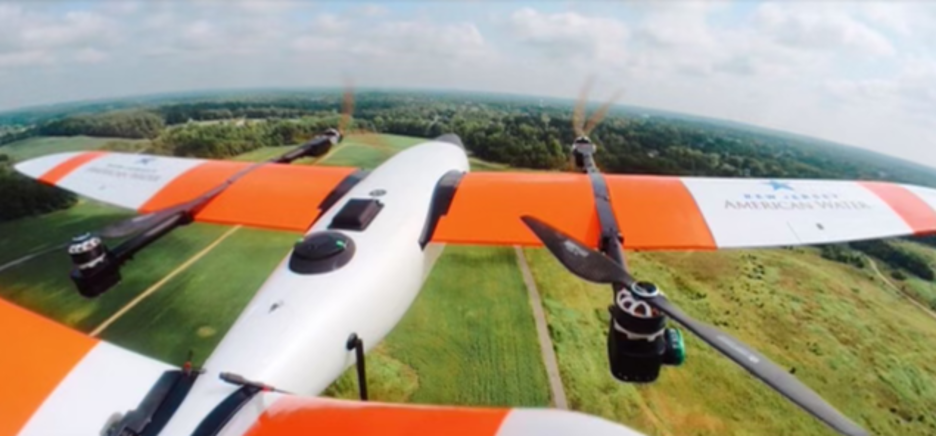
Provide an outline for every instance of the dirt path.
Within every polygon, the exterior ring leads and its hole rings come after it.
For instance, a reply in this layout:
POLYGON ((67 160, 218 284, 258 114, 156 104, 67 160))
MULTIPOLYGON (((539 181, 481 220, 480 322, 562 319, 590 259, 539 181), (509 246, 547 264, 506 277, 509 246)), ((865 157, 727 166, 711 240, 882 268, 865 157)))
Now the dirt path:
POLYGON ((900 295, 906 298, 911 303, 915 305, 932 317, 936 320, 936 312, 934 312, 911 296, 906 293, 897 286, 892 283, 878 268, 875 261, 870 256, 865 256, 876 275, 886 284, 900 295))
POLYGON ((160 289, 166 283, 193 264, 203 257, 218 245, 242 227, 240 226, 234 226, 228 230, 213 242, 180 265, 160 280, 148 288, 124 306, 91 332, 89 336, 96 337, 118 319, 142 301, 160 289))
POLYGON ((529 268, 522 247, 515 246, 517 261, 527 288, 535 320, 543 361, 546 368, 554 406, 560 409, 568 409, 568 405, 558 366, 557 359, 550 337, 546 321, 541 298, 529 268))

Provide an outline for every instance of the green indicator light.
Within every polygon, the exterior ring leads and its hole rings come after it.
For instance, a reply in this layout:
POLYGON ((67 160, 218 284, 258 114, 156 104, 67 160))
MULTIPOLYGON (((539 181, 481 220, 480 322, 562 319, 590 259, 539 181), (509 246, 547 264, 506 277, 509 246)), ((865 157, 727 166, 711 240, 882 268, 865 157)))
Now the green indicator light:
POLYGON ((345 248, 346 246, 346 245, 344 241, 339 240, 335 242, 338 247, 345 248))

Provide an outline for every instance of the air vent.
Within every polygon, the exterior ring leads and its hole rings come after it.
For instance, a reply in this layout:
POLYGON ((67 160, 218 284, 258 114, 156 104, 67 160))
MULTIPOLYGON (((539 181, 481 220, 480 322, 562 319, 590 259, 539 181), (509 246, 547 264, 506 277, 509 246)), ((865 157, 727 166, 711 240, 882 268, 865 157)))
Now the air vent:
POLYGON ((362 231, 366 229, 383 207, 382 203, 375 199, 350 199, 344 206, 335 216, 329 226, 329 229, 337 229, 357 231, 362 231))

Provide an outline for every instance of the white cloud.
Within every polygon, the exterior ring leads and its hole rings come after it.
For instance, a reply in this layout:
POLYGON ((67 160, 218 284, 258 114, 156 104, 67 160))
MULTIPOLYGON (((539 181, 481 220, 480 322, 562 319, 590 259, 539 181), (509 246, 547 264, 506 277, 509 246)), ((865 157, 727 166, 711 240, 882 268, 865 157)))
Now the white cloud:
POLYGON ((370 61, 380 58, 409 59, 416 57, 443 62, 454 59, 460 60, 480 58, 488 54, 486 42, 478 27, 471 23, 461 23, 439 24, 422 21, 394 21, 386 22, 367 28, 350 25, 348 20, 329 14, 322 14, 315 18, 309 32, 297 37, 291 45, 294 49, 306 52, 338 52, 365 57, 373 57, 370 61))
POLYGON ((747 122, 836 140, 936 163, 936 153, 919 151, 936 140, 930 121, 936 113, 936 5, 931 2, 788 2, 763 4, 671 1, 531 6, 499 2, 479 8, 457 7, 448 2, 423 2, 416 6, 397 3, 338 5, 334 3, 249 0, 152 1, 81 3, 4 3, 0 0, 0 70, 4 83, 0 107, 74 99, 207 88, 335 85, 346 71, 362 86, 437 87, 574 97, 587 74, 600 73, 594 99, 609 95, 612 88, 625 87, 625 103, 747 122))
POLYGON ((844 13, 839 6, 829 6, 811 3, 792 3, 786 2, 782 4, 769 3, 759 6, 755 23, 758 28, 781 43, 805 50, 827 50, 832 51, 845 49, 856 53, 883 56, 893 55, 895 51, 888 38, 879 31, 869 26, 848 13, 844 13))
POLYGON ((882 79, 833 80, 826 84, 829 91, 844 102, 852 104, 870 103, 893 112, 893 116, 900 116, 904 112, 912 117, 931 122, 936 111, 936 60, 930 59, 909 59, 902 70, 894 77, 882 79))
POLYGON ((21 51, 0 53, 0 68, 7 67, 21 67, 45 65, 52 63, 53 59, 45 52, 37 50, 32 50, 30 51, 21 51))
POLYGON ((73 53, 73 57, 75 61, 82 63, 96 63, 101 62, 105 60, 109 57, 106 53, 100 50, 93 48, 83 48, 73 53))
POLYGON ((76 47, 92 43, 104 42, 113 35, 109 21, 97 13, 80 11, 67 12, 61 20, 36 20, 32 22, 22 23, 19 38, 22 45, 27 47, 46 48, 76 47))
POLYGON ((389 14, 389 10, 385 7, 377 4, 365 4, 353 10, 353 13, 361 15, 367 17, 375 17, 384 16, 389 14))
POLYGON ((563 62, 577 62, 598 60, 618 63, 624 60, 626 53, 622 50, 629 37, 629 30, 623 22, 610 18, 588 16, 574 12, 542 13, 532 8, 524 8, 514 12, 504 25, 516 39, 550 59, 563 62))
POLYGON ((311 24, 311 29, 314 33, 321 34, 335 34, 347 30, 349 25, 349 21, 338 16, 339 15, 328 13, 323 13, 314 18, 311 24))

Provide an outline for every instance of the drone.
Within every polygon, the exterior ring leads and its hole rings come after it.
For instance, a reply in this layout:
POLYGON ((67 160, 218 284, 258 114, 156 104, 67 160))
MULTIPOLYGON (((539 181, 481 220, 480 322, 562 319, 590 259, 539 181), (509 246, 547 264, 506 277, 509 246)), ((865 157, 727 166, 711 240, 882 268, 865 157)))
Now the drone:
POLYGON ((574 172, 470 172, 467 153, 459 137, 450 133, 404 150, 371 171, 353 168, 290 164, 299 159, 321 157, 344 144, 354 100, 346 90, 340 123, 282 155, 262 163, 253 163, 93 151, 53 154, 21 162, 14 167, 25 175, 89 198, 139 212, 137 217, 74 238, 67 250, 73 265, 70 275, 79 293, 87 299, 103 298, 121 279, 120 270, 155 241, 194 221, 293 231, 303 236, 275 269, 201 368, 173 366, 86 336, 0 299, 0 322, 6 354, 0 360, 0 385, 15 388, 0 394, 0 434, 209 435, 374 434, 469 434, 528 435, 542 434, 639 435, 627 427, 582 413, 547 409, 474 408, 391 404, 368 401, 365 355, 393 329, 416 298, 441 244, 544 246, 573 275, 611 287, 607 350, 610 376, 627 384, 657 381, 663 366, 682 366, 686 355, 681 326, 839 433, 852 436, 869 434, 789 373, 736 338, 681 311, 655 284, 637 279, 628 268, 623 250, 707 250, 818 244, 936 232, 936 190, 916 186, 864 181, 735 179, 603 174, 596 164, 597 145, 588 136, 610 107, 610 102, 583 123, 585 100, 580 100, 573 118, 576 136, 569 150, 574 172), (356 367, 361 402, 317 397, 350 366, 356 367))

